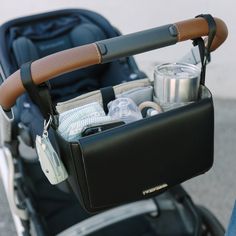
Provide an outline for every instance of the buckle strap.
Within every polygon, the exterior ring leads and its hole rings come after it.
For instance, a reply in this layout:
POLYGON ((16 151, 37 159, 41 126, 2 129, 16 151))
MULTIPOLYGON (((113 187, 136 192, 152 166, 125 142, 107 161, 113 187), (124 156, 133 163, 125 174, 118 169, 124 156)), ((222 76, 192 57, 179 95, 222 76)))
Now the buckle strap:
POLYGON ((211 16, 213 15, 207 14, 202 14, 195 17, 200 17, 204 18, 207 22, 209 27, 208 39, 206 51, 208 57, 208 53, 210 56, 210 48, 214 39, 214 38, 216 34, 216 23, 213 17, 211 16))

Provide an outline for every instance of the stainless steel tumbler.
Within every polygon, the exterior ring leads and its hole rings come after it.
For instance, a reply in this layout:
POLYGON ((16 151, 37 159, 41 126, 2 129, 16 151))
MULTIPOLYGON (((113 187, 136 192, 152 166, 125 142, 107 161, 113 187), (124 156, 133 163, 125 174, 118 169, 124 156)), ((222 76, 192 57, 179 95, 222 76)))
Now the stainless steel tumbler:
POLYGON ((154 100, 161 105, 164 111, 166 111, 177 107, 182 106, 197 100, 200 82, 200 76, 201 70, 196 66, 191 64, 179 63, 168 63, 166 64, 162 64, 155 67, 154 74, 154 100))

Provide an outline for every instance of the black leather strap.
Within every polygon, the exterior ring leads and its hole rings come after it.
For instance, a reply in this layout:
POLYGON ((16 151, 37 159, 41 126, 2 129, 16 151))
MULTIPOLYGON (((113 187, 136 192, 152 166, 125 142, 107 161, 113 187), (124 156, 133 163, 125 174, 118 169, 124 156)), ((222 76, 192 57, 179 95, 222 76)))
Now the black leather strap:
POLYGON ((214 38, 216 34, 216 23, 213 17, 209 14, 203 14, 196 17, 201 17, 205 19, 207 22, 209 26, 208 41, 207 47, 206 49, 206 53, 210 55, 210 48, 212 44, 214 38))
POLYGON ((194 41, 194 45, 198 45, 201 59, 202 69, 201 74, 201 78, 200 82, 203 86, 205 83, 206 69, 207 61, 210 61, 210 48, 211 46, 216 33, 216 24, 214 18, 209 14, 202 14, 197 16, 196 17, 196 18, 200 17, 204 18, 207 22, 209 26, 208 41, 207 46, 206 48, 202 38, 195 39, 194 41))
POLYGON ((50 115, 55 115, 56 111, 52 103, 48 88, 46 84, 44 84, 40 86, 35 85, 32 79, 31 70, 31 66, 32 62, 27 62, 21 66, 20 75, 21 73, 21 80, 24 87, 28 93, 31 99, 39 108, 43 116, 46 120, 49 119, 50 115))
POLYGON ((103 105, 104 110, 107 115, 108 112, 108 108, 107 106, 110 101, 115 100, 115 95, 114 90, 112 86, 108 87, 107 87, 100 89, 102 95, 103 105))
POLYGON ((201 69, 200 84, 204 85, 205 83, 206 66, 207 59, 206 61, 205 56, 206 56, 205 45, 204 40, 201 38, 197 38, 196 40, 195 38, 193 42, 194 46, 198 46, 199 50, 200 57, 201 61, 201 67, 202 65, 201 69))

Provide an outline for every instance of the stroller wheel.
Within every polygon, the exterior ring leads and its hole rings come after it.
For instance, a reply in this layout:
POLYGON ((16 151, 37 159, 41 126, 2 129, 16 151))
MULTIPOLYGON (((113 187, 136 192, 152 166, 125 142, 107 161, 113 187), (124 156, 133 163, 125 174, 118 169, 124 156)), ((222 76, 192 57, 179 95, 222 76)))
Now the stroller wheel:
POLYGON ((225 234, 225 230, 221 223, 219 221, 209 210, 202 206, 198 206, 199 217, 200 216, 202 220, 202 232, 201 236, 224 236, 225 234))

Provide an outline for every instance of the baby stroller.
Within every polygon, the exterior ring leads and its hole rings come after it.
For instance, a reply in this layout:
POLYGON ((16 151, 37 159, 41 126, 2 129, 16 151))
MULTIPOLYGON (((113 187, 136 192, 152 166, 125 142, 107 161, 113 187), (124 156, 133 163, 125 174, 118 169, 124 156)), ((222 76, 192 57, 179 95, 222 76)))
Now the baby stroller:
MULTIPOLYGON (((16 226, 18 235, 35 235, 39 236, 60 234, 65 235, 146 235, 211 235, 215 236, 224 235, 223 227, 212 213, 205 208, 194 204, 190 197, 180 185, 176 186, 156 197, 120 206, 104 212, 92 215, 85 211, 66 182, 54 186, 50 184, 44 175, 39 164, 34 141, 37 135, 42 134, 44 119, 38 107, 31 99, 27 93, 20 96, 14 106, 4 106, 7 97, 12 95, 13 90, 9 91, 0 97, 2 108, 1 113, 1 152, 2 158, 1 169, 4 184, 11 209, 16 226)), ((75 9, 57 11, 15 19, 2 25, 0 31, 0 41, 1 83, 5 83, 6 79, 26 62, 34 61, 60 51, 119 36, 120 32, 99 14, 87 10, 75 9)), ((132 41, 121 51, 115 50, 113 55, 106 55, 106 49, 101 47, 100 52, 104 53, 104 61, 109 63, 97 65, 82 69, 74 70, 76 68, 57 68, 55 73, 57 77, 50 81, 50 85, 42 85, 42 91, 49 86, 53 104, 61 103, 85 93, 109 86, 114 86, 121 83, 143 79, 147 76, 138 68, 132 56, 133 54, 176 43, 175 41, 166 43, 164 39, 159 45, 153 45, 149 47, 140 47, 139 51, 132 48, 132 41), (124 52, 130 47, 130 52, 124 52), (67 71, 71 72, 58 76, 67 71)), ((48 68, 40 67, 39 71, 47 73, 51 66, 55 69, 53 62, 49 60, 48 68)), ((219 41, 224 41, 227 35, 221 36, 219 41)), ((177 37, 177 32, 172 31, 173 36, 177 37)), ((195 49, 190 54, 191 61, 191 55, 195 55, 195 49)), ((68 55, 67 60, 74 59, 68 55)), ((177 41, 185 40, 189 38, 184 38, 177 41)), ((165 37, 162 33, 160 37, 165 37)))

